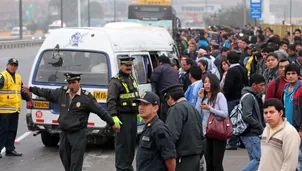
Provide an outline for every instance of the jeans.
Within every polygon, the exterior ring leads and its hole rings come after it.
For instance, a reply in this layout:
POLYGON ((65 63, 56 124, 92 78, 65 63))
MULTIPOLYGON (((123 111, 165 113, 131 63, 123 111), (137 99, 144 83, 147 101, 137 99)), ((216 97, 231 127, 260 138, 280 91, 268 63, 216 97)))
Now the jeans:
MULTIPOLYGON (((233 135, 228 141, 228 146, 232 147, 237 148, 237 147, 239 143, 239 136, 235 135, 233 135)), ((233 110, 235 106, 239 104, 239 101, 240 99, 236 100, 229 101, 227 102, 228 108, 228 112, 230 116, 232 110, 233 110)))
POLYGON ((260 139, 258 136, 241 136, 241 139, 245 146, 247 150, 249 156, 250 162, 249 164, 244 167, 241 171, 257 171, 257 170, 259 166, 261 156, 260 139))
POLYGON ((298 166, 297 171, 302 171, 302 144, 301 142, 300 147, 298 159, 298 166))

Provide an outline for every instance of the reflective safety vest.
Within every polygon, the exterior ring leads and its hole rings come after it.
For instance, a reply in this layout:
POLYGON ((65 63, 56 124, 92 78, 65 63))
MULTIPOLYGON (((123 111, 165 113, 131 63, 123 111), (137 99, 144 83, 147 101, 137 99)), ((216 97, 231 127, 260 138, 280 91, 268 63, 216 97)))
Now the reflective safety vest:
POLYGON ((20 112, 21 104, 22 106, 21 88, 22 80, 20 75, 16 73, 15 74, 15 81, 9 72, 5 70, 6 71, 1 72, 2 77, 4 77, 4 85, 1 89, 0 87, 0 114, 3 114, 20 112))
POLYGON ((120 97, 120 105, 121 107, 120 112, 129 112, 135 110, 137 110, 137 106, 138 106, 136 102, 133 101, 140 97, 139 96, 138 85, 135 79, 130 74, 130 77, 132 80, 134 88, 134 90, 130 91, 128 86, 126 82, 125 82, 120 78, 119 74, 118 74, 113 77, 119 80, 123 86, 125 90, 125 93, 121 94, 120 93, 119 99, 120 97), (133 109, 134 108, 136 109, 133 109))

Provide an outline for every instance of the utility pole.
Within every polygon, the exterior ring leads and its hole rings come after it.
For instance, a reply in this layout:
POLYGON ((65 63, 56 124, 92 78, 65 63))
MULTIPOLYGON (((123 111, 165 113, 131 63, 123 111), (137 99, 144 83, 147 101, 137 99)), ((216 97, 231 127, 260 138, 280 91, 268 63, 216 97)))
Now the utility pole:
POLYGON ((116 22, 116 0, 114 0, 114 22, 116 22))
POLYGON ((88 27, 90 27, 90 0, 88 0, 88 4, 87 7, 88 9, 87 8, 88 12, 88 27))
POLYGON ((81 5, 80 0, 78 0, 78 27, 81 27, 81 5))
POLYGON ((246 15, 247 11, 246 4, 246 0, 242 0, 243 7, 244 15, 243 16, 244 18, 243 23, 244 21, 244 26, 245 26, 247 22, 246 18, 248 17, 246 15))
POLYGON ((209 1, 205 0, 205 13, 207 16, 208 12, 208 2, 209 1))
POLYGON ((22 7, 22 0, 19 0, 19 36, 21 41, 23 38, 23 22, 22 7))
POLYGON ((63 22, 64 24, 63 15, 63 0, 61 0, 60 5, 60 12, 61 24, 61 28, 63 28, 63 22))

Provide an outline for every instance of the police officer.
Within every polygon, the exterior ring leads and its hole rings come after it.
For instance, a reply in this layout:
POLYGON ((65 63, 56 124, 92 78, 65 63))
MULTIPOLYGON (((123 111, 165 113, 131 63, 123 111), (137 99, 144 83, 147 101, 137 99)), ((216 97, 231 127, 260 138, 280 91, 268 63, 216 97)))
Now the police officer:
POLYGON ((138 99, 139 103, 139 112, 141 116, 145 121, 145 126, 141 135, 140 134, 139 146, 137 152, 136 158, 137 170, 140 171, 175 171, 176 165, 176 153, 175 146, 172 141, 170 131, 169 133, 167 126, 159 118, 157 114, 159 107, 160 102, 158 96, 152 92, 146 91, 141 97, 141 99, 138 99))
POLYGON ((59 151, 62 162, 66 171, 81 171, 82 169, 84 154, 87 141, 86 136, 86 130, 89 116, 90 112, 95 113, 111 127, 119 132, 118 126, 114 124, 112 117, 103 109, 99 105, 93 95, 89 92, 81 88, 81 79, 80 74, 67 73, 65 74, 68 85, 60 88, 54 89, 39 88, 37 87, 22 86, 24 91, 29 91, 38 96, 44 98, 49 101, 60 105, 60 115, 58 120, 60 129, 62 130, 60 138, 60 144, 59 151))
POLYGON ((170 131, 172 135, 172 140, 176 147, 177 156, 176 165, 176 171, 199 171, 200 167, 200 158, 202 154, 203 150, 203 140, 204 138, 202 128, 202 122, 201 117, 199 113, 195 107, 190 104, 184 97, 183 85, 172 85, 163 90, 162 94, 170 107, 168 111, 167 116, 166 124, 170 131))
POLYGON ((138 109, 137 102, 134 101, 139 98, 139 94, 137 82, 131 74, 132 70, 132 66, 134 58, 127 56, 119 56, 120 64, 120 68, 119 73, 112 78, 109 82, 107 104, 108 110, 117 125, 122 127, 119 133, 118 131, 115 136, 115 166, 117 171, 133 171, 132 163, 134 158, 136 141, 137 129, 137 119, 143 120, 138 113, 138 109))
MULTIPOLYGON (((6 156, 22 156, 22 154, 15 151, 14 143, 16 136, 18 127, 18 123, 21 105, 22 105, 22 99, 29 102, 27 107, 31 107, 32 105, 30 97, 25 93, 21 92, 22 86, 22 79, 20 75, 16 72, 18 68, 18 60, 14 58, 10 58, 8 62, 6 70, 0 73, 0 152, 5 146, 6 150, 6 156)), ((0 153, 0 159, 2 156, 0 153)))

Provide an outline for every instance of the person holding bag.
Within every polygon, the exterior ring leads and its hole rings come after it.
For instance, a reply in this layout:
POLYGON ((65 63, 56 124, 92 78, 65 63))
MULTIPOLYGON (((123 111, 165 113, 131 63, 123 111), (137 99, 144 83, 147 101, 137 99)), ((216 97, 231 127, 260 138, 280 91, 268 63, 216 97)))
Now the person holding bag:
MULTIPOLYGON (((209 126, 209 118, 212 118, 211 115, 218 119, 215 121, 224 121, 224 119, 228 119, 228 111, 227 102, 225 97, 220 91, 220 83, 218 78, 213 74, 209 74, 203 79, 204 87, 205 88, 201 88, 199 92, 199 96, 196 108, 201 112, 203 120, 203 130, 205 134, 206 138, 205 145, 205 155, 207 171, 223 171, 223 160, 225 151, 226 143, 226 139, 221 140, 221 138, 213 138, 213 136, 209 137, 207 131, 210 126, 212 130, 212 126, 213 125, 209 126)), ((218 126, 222 126, 217 124, 217 130, 219 130, 218 126)), ((226 129, 221 129, 222 131, 226 131, 226 129)))

